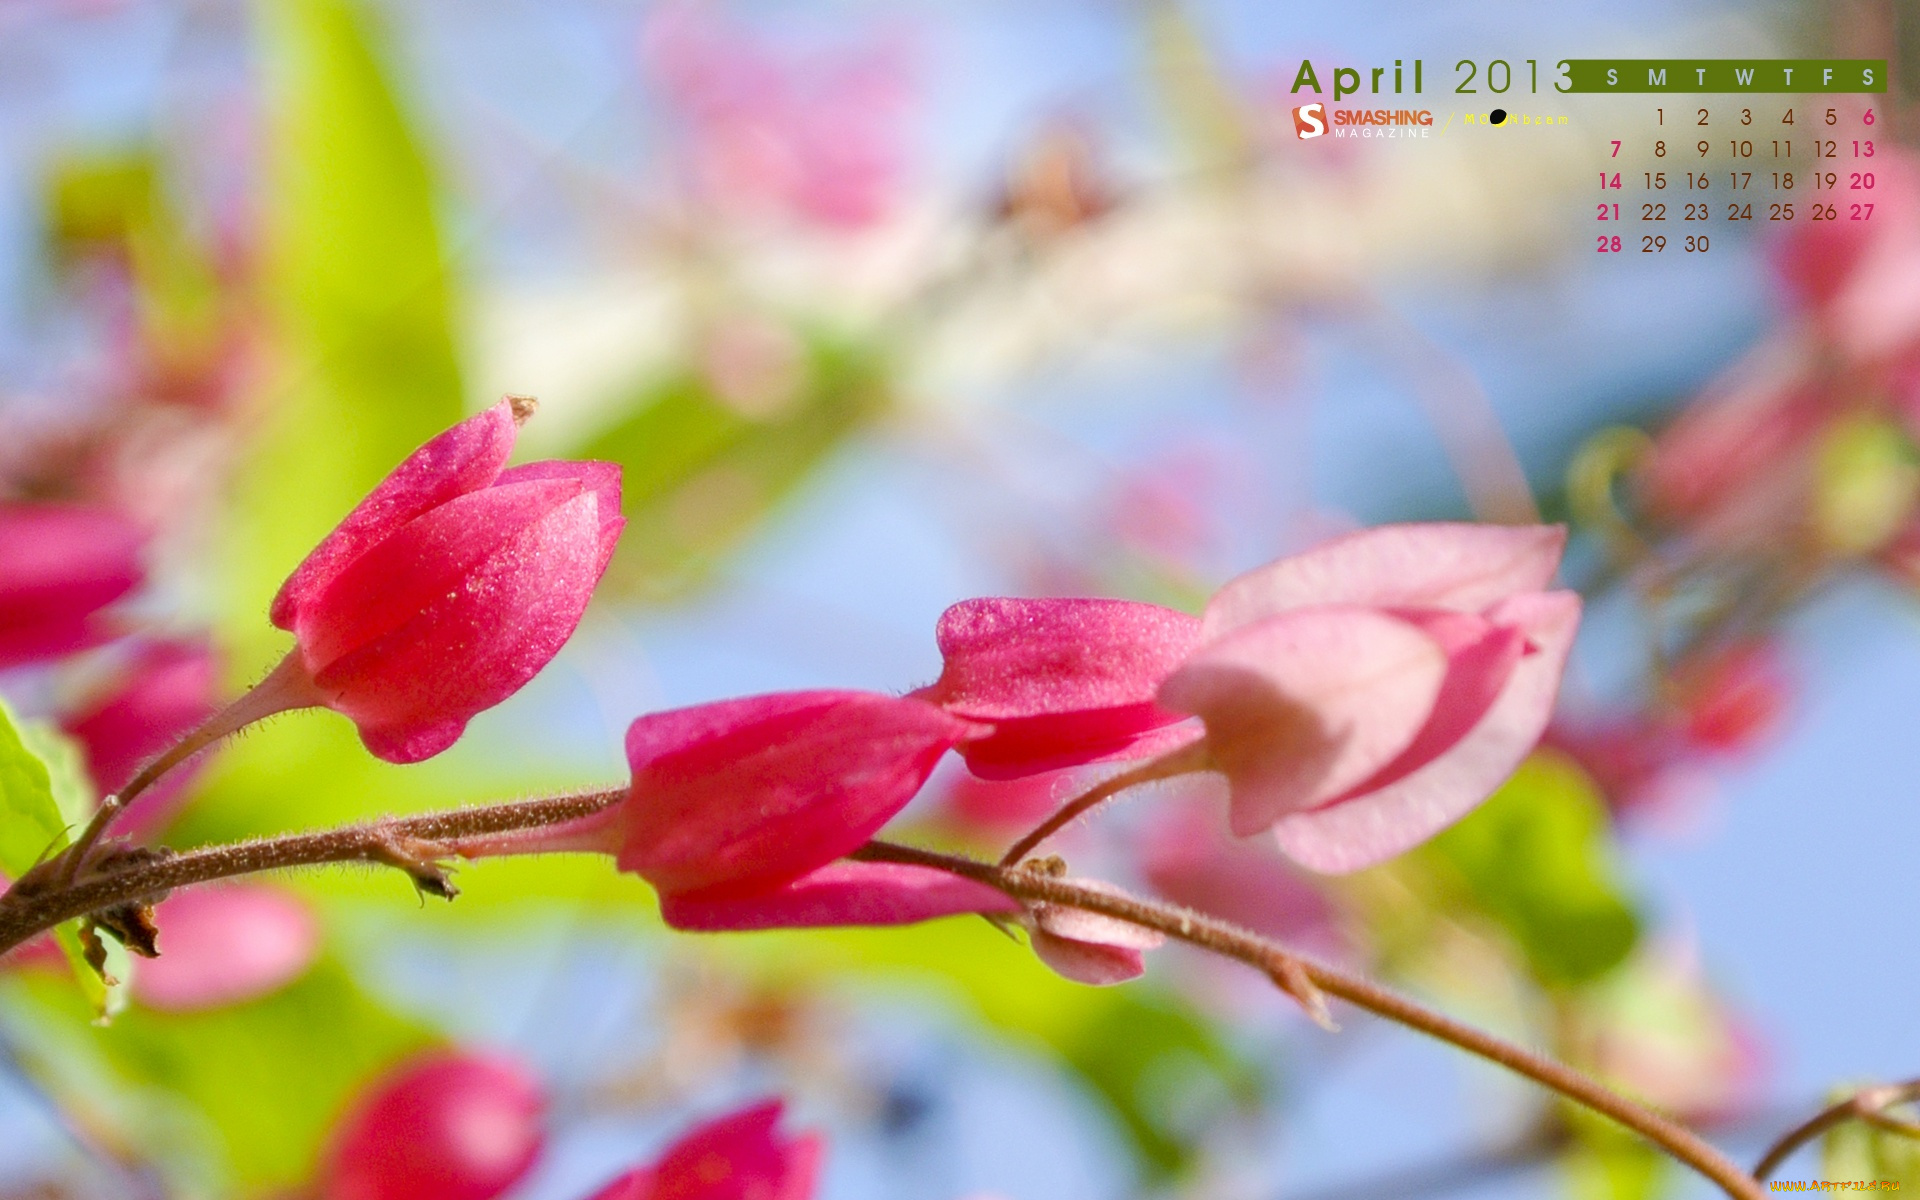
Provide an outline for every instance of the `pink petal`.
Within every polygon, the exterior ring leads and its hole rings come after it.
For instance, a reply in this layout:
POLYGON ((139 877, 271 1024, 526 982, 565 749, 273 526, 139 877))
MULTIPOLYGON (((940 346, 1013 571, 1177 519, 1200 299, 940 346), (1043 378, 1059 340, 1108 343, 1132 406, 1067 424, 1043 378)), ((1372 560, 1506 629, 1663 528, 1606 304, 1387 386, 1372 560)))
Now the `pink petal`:
POLYGON ((518 531, 464 577, 453 590, 437 598, 402 625, 334 661, 314 677, 317 685, 330 696, 329 705, 354 720, 369 751, 390 762, 417 762, 452 745, 472 716, 513 694, 552 659, 576 628, 605 564, 597 495, 586 491, 518 531))
POLYGON ((1036 955, 1051 969, 1065 978, 1093 986, 1107 986, 1123 983, 1145 974, 1145 961, 1141 949, 1094 942, 1085 942, 1057 936, 1037 927, 1030 934, 1030 943, 1036 955))
POLYGON ((909 924, 964 913, 1012 913, 1020 911, 1018 902, 990 886, 927 867, 887 863, 844 862, 830 864, 768 893, 707 899, 698 894, 664 895, 661 900, 662 917, 673 928, 691 931, 713 931, 850 926, 889 926, 909 924))
POLYGON ((499 476, 493 486, 498 487, 544 479, 569 479, 578 482, 582 490, 596 493, 601 523, 602 567, 610 559, 625 521, 622 515, 622 469, 618 464, 591 460, 544 460, 508 469, 499 476))
POLYGON ((983 598, 955 604, 941 616, 936 634, 945 662, 941 678, 917 695, 967 719, 994 723, 993 735, 970 742, 962 751, 971 769, 986 778, 1009 778, 1086 762, 1123 751, 1142 734, 1181 719, 1154 702, 1157 686, 1192 651, 1199 623, 1187 614, 1153 605, 1114 600, 983 598))
POLYGON ((1464 815, 1500 786, 1538 742, 1551 715, 1560 679, 1578 624, 1581 600, 1570 591, 1513 597, 1494 606, 1485 614, 1492 623, 1522 630, 1535 649, 1516 663, 1503 691, 1482 719, 1443 754, 1384 788, 1309 811, 1286 816, 1275 825, 1280 847, 1293 859, 1314 870, 1338 874, 1370 866, 1407 850, 1464 815))
POLYGON ((342 520, 293 572, 273 601, 269 616, 276 627, 292 631, 299 616, 299 610, 355 559, 406 522, 461 495, 484 488, 498 476, 510 456, 517 433, 509 400, 503 399, 490 408, 436 436, 408 457, 342 520))
POLYGON ((1215 764, 1228 776, 1232 790, 1231 826, 1236 834, 1248 837, 1288 813, 1315 807, 1375 774, 1410 746, 1433 712, 1448 670, 1444 649, 1417 625, 1378 610, 1342 607, 1293 609, 1240 629, 1198 651, 1160 690, 1167 706, 1196 714, 1204 721, 1215 764))
POLYGON ((1274 614, 1310 605, 1345 604, 1369 606, 1447 608, 1477 613, 1504 597, 1540 590, 1551 581, 1564 547, 1565 529, 1558 526, 1507 526, 1455 523, 1419 523, 1382 526, 1343 536, 1306 552, 1254 570, 1226 584, 1209 603, 1203 619, 1203 636, 1209 640, 1274 614))
POLYGON ((776 1130, 784 1106, 775 1099, 702 1125, 671 1146, 652 1169, 654 1183, 645 1200, 809 1200, 813 1196, 824 1146, 813 1134, 783 1139, 776 1130))
POLYGON ((657 1182, 657 1174, 651 1167, 641 1167, 623 1174, 592 1195, 588 1200, 652 1200, 657 1182))
POLYGON ((582 493, 577 479, 547 479, 486 488, 454 498, 395 529, 345 567, 303 605, 294 628, 303 659, 312 673, 319 674, 341 657, 402 627, 451 593, 458 592, 482 564, 501 555, 524 531, 582 493))
POLYGON ((168 1011, 190 1011, 239 1003, 275 991, 304 973, 319 951, 319 926, 306 906, 288 893, 266 886, 243 884, 184 889, 155 907, 161 957, 137 962, 131 985, 134 998, 148 1007, 168 1011))
POLYGON ((664 894, 728 888, 745 895, 789 882, 856 849, 912 798, 946 750, 977 732, 977 728, 919 700, 848 691, 813 691, 751 697, 644 716, 630 726, 626 749, 633 769, 633 798, 622 807, 628 835, 618 865, 646 877, 664 894))

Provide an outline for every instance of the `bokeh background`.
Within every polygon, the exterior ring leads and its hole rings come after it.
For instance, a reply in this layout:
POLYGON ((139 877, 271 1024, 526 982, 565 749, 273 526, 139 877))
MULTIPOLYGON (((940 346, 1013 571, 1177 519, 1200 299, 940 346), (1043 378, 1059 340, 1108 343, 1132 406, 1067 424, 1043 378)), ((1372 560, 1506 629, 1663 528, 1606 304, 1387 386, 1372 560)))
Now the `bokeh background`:
MULTIPOLYGON (((1380 973, 1452 1011, 1547 1046, 1700 1123, 1745 1158, 1838 1086, 1920 1074, 1911 862, 1920 840, 1920 631, 1912 620, 1920 399, 1920 195, 1903 152, 1920 20, 1903 0, 1760 4, 1659 0, 1592 4, 1054 0, 897 5, 477 0, 10 0, 0 4, 0 496, 109 504, 148 528, 149 583, 125 608, 130 638, 63 663, 0 674, 0 695, 108 772, 83 715, 170 664, 155 728, 256 679, 283 650, 265 604, 305 548, 415 444, 506 391, 539 396, 528 452, 621 461, 631 524, 587 622, 551 668, 436 761, 402 769, 372 761, 330 713, 290 715, 216 754, 151 834, 175 846, 622 779, 622 731, 639 712, 751 692, 821 686, 908 690, 938 674, 932 622, 956 599, 987 594, 1115 594, 1192 608, 1231 574, 1354 526, 1404 519, 1568 520, 1590 615, 1550 747, 1469 823, 1402 861, 1348 880, 1307 879, 1260 845, 1228 846, 1206 797, 1152 791, 1064 840, 1075 867, 1215 910, 1380 973), (1591 173, 1608 139, 1646 132, 1637 100, 1528 96, 1516 109, 1570 114, 1569 125, 1368 144, 1292 138, 1293 71, 1422 57, 1435 111, 1456 110, 1447 63, 1661 54, 1888 57, 1895 83, 1875 107, 1883 204, 1871 231, 1714 231, 1710 255, 1617 260, 1591 253, 1591 173)), ((1356 1013, 1328 1036, 1254 978, 1166 949, 1140 984, 1095 991, 1052 977, 1019 945, 971 918, 905 931, 695 938, 662 930, 646 885, 600 861, 557 859, 471 865, 456 904, 419 906, 401 878, 349 870, 274 880, 320 930, 318 957, 272 996, 186 1013, 135 998, 103 1028, 59 967, 0 968, 0 1196, 295 1196, 352 1096, 409 1052, 439 1040, 517 1055, 550 1095, 548 1150, 516 1198, 570 1200, 655 1150, 692 1120, 774 1091, 828 1138, 827 1200, 1701 1195, 1699 1184, 1507 1078, 1356 1013)), ((995 852, 1076 781, 988 789, 944 770, 910 812, 908 837, 995 852)), ((1834 1177, 1904 1170, 1896 1149, 1830 1147, 1834 1177)))

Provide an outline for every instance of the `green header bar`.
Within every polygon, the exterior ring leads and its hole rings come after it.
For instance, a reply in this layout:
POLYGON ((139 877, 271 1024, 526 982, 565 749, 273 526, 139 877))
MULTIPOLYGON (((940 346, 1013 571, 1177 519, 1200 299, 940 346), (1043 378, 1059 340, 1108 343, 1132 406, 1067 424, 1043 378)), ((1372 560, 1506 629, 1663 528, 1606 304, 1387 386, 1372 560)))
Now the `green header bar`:
POLYGON ((1630 59, 1626 60, 1566 60, 1561 63, 1562 79, 1572 85, 1561 90, 1578 93, 1882 93, 1886 92, 1887 60, 1843 59, 1814 60, 1764 59, 1658 60, 1630 59))

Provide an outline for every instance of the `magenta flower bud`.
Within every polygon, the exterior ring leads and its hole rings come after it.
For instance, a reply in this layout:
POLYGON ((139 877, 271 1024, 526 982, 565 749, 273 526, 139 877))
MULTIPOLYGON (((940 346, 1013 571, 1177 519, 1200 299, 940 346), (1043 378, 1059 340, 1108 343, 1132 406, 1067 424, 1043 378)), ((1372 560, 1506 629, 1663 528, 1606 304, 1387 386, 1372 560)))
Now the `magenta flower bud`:
POLYGON ((622 1175, 592 1196, 591 1200, 812 1200, 825 1144, 816 1134, 784 1139, 776 1130, 783 1108, 782 1103, 774 1099, 697 1127, 667 1149, 657 1162, 622 1175))
POLYGON ((130 592, 144 578, 139 556, 146 536, 139 526, 113 510, 79 505, 0 503, 0 670, 64 655, 109 640, 116 631, 99 616, 100 610, 130 592))
POLYGON ((271 619, 298 639, 285 688, 352 718, 370 752, 393 763, 416 762, 441 752, 456 740, 471 717, 511 696, 552 658, 577 626, 621 531, 619 467, 599 462, 539 462, 503 470, 516 436, 515 401, 505 400, 446 431, 410 456, 343 520, 291 575, 272 604, 271 619))
POLYGON ((181 890, 155 907, 160 957, 136 962, 131 985, 134 998, 147 1007, 169 1011, 194 1011, 244 1002, 277 990, 305 972, 319 952, 320 929, 312 913, 297 897, 276 888, 253 883, 181 890))
POLYGON ((514 1060, 456 1051, 432 1051, 412 1059, 375 1084, 337 1128, 323 1168, 318 1196, 323 1200, 491 1200, 514 1187, 530 1171, 544 1147, 544 1096, 537 1082, 514 1060))
POLYGON ((1017 901, 990 886, 927 867, 890 863, 843 862, 829 864, 781 887, 760 893, 721 897, 664 895, 660 906, 666 924, 679 930, 708 932, 855 926, 899 926, 957 914, 1017 914, 1021 907, 1017 901))
POLYGON ((1212 762, 1230 781, 1232 830, 1243 837, 1271 826, 1288 856, 1315 870, 1346 873, 1382 861, 1430 837, 1488 797, 1534 747, 1546 727, 1579 618, 1580 602, 1572 592, 1546 592, 1565 542, 1561 528, 1430 524, 1387 526, 1355 534, 1251 572, 1221 589, 1205 610, 1200 648, 1159 690, 1163 704, 1202 717, 1212 762))
POLYGON ((966 720, 992 724, 992 735, 968 742, 961 750, 972 773, 988 779, 1005 779, 1130 754, 1148 733, 1185 719, 1186 714, 1163 707, 1155 696, 1162 681, 1188 656, 1198 640, 1200 623, 1189 615, 1154 605, 1117 600, 983 598, 957 603, 942 614, 935 633, 946 664, 938 681, 915 694, 966 720))
POLYGON ((914 796, 945 752, 980 730, 922 701, 853 691, 811 691, 749 697, 642 716, 628 729, 627 752, 633 773, 631 797, 612 812, 608 830, 618 841, 618 866, 647 878, 665 896, 701 894, 707 898, 750 895, 789 883, 861 846, 914 796))
MULTIPOLYGON (((90 775, 103 794, 117 793, 147 761, 202 723, 216 711, 218 695, 217 662, 210 647, 200 642, 155 642, 142 646, 132 655, 115 687, 62 721, 63 728, 83 746, 90 775)), ((198 760, 175 769, 146 793, 145 802, 120 822, 118 832, 140 841, 163 829, 176 813, 199 766, 198 760)))

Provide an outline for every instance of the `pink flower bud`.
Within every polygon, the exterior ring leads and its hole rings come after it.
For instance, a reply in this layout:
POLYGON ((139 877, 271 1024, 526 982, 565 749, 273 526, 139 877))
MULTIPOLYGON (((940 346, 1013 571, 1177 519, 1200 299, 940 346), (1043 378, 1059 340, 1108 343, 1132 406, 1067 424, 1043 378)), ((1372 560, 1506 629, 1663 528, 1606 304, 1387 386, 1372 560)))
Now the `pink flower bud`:
POLYGON ((323 1168, 319 1197, 331 1200, 492 1200, 516 1185, 533 1166, 544 1146, 544 1097, 538 1083, 513 1060, 458 1051, 431 1051, 406 1062, 375 1085, 338 1127, 323 1168))
POLYGON ((960 750, 973 773, 989 779, 1005 779, 1128 754, 1146 734, 1185 718, 1156 702, 1156 689, 1190 652, 1198 640, 1200 623, 1186 614, 1154 605, 1117 600, 983 598, 956 603, 941 616, 935 633, 946 664, 938 681, 915 694, 967 720, 993 724, 992 735, 969 742, 960 750))
POLYGON ((1430 524, 1389 526, 1357 533, 1251 572, 1223 588, 1209 604, 1202 623, 1202 645, 1158 692, 1164 705, 1202 717, 1213 760, 1231 783, 1231 827, 1243 837, 1271 824, 1285 852, 1311 869, 1343 873, 1382 861, 1433 835, 1485 799, 1531 750, 1546 726, 1580 613, 1577 595, 1543 591, 1557 566, 1565 536, 1560 528, 1430 524))
POLYGON ((134 997, 146 1007, 169 1011, 191 1011, 240 1003, 277 990, 305 972, 319 951, 319 928, 310 910, 294 896, 272 887, 244 884, 182 890, 155 907, 161 957, 136 963, 131 986, 134 997))
MULTIPOLYGON (((119 792, 140 766, 206 720, 216 710, 218 691, 216 660, 211 648, 199 642, 155 642, 137 649, 114 689, 63 720, 63 729, 81 743, 93 781, 104 795, 119 792)), ((144 802, 130 811, 116 827, 121 834, 140 841, 164 828, 177 811, 202 761, 198 758, 173 770, 145 794, 144 802)))
POLYGON ((116 631, 99 617, 99 611, 132 590, 144 578, 139 556, 146 536, 132 521, 109 509, 76 505, 0 503, 0 669, 53 658, 108 640, 116 631))
POLYGON ((701 1125, 668 1148, 655 1164, 628 1172, 594 1194, 591 1200, 812 1200, 825 1144, 816 1134, 783 1139, 776 1130, 784 1105, 775 1099, 701 1125))
POLYGON ((295 634, 299 669, 317 700, 354 720, 369 751, 391 762, 408 763, 431 757, 454 743, 471 717, 509 697, 550 661, 574 630, 610 558, 621 528, 619 467, 599 462, 539 462, 503 470, 517 434, 513 401, 505 400, 433 439, 397 467, 298 567, 272 603, 272 621, 295 634))
POLYGON ((997 889, 932 868, 890 863, 844 862, 827 865, 777 889, 749 895, 719 897, 663 895, 661 913, 668 926, 687 931, 732 931, 853 926, 898 926, 959 914, 1015 914, 1021 905, 997 889))
POLYGON ((611 820, 620 869, 640 873, 668 897, 699 893, 708 899, 752 895, 792 882, 860 846, 914 796, 944 752, 978 732, 978 728, 919 700, 852 691, 811 691, 749 697, 643 716, 628 729, 627 754, 633 771, 632 794, 611 820))

